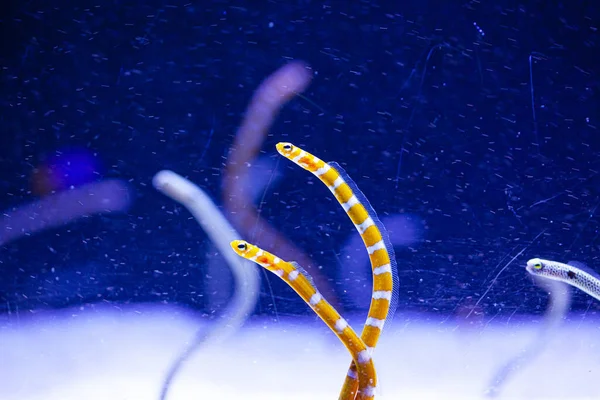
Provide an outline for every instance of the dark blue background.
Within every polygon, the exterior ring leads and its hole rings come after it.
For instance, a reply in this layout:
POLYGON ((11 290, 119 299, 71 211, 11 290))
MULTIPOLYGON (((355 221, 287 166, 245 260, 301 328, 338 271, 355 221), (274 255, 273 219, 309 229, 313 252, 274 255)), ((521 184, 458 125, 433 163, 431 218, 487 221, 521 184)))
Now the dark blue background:
MULTIPOLYGON (((159 169, 168 168, 190 177, 220 201, 221 176, 229 148, 252 93, 266 76, 291 59, 307 61, 317 73, 304 98, 296 98, 283 109, 262 149, 276 159, 274 144, 287 139, 328 160, 338 161, 355 180, 380 214, 410 213, 423 219, 423 238, 417 246, 397 249, 401 283, 401 310, 453 313, 463 303, 478 300, 500 268, 544 229, 544 233, 501 276, 480 304, 487 313, 538 312, 546 300, 521 268, 527 259, 538 256, 563 261, 578 259, 598 270, 598 206, 600 202, 599 76, 600 8, 592 2, 479 2, 417 1, 413 2, 305 1, 275 2, 232 1, 174 2, 145 1, 77 2, 60 0, 3 3, 0 114, 0 207, 4 209, 35 200, 29 181, 32 169, 63 146, 83 146, 95 152, 105 165, 104 176, 129 180, 135 192, 135 203, 126 215, 98 216, 18 241, 0 248, 0 309, 33 309, 99 302, 160 302, 186 304, 206 311, 204 295, 206 238, 184 211, 175 216, 164 211, 178 208, 151 187, 151 178, 159 169), (530 72, 533 78, 536 125, 532 112, 530 72), (56 283, 51 267, 60 272, 63 279, 56 283), (210 148, 201 159, 211 131, 210 148), (399 154, 405 149, 398 175, 399 154), (531 206, 558 194, 551 201, 531 206)), ((320 263, 334 281, 335 256, 352 229, 338 205, 315 185, 304 185, 314 179, 285 161, 277 165, 287 177, 266 194, 262 215, 320 263)), ((302 313, 307 311, 274 276, 269 276, 277 298, 265 291, 257 311, 271 314, 273 299, 281 312, 302 313)), ((588 308, 588 298, 579 294, 573 307, 588 308)))

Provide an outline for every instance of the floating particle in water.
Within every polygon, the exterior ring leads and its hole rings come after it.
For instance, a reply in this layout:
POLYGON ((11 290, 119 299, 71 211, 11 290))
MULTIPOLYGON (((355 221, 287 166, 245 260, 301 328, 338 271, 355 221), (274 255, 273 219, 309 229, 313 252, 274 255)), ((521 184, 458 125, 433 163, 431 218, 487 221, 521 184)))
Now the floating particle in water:
POLYGON ((473 24, 475 28, 476 28, 478 32, 482 37, 485 36, 485 33, 481 28, 475 21, 473 24))

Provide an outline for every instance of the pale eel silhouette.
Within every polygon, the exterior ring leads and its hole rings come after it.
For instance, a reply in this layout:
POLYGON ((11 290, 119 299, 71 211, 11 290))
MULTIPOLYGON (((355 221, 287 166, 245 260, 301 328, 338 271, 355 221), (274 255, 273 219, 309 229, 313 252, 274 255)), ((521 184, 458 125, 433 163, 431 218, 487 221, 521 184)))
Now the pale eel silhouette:
POLYGON ((121 180, 112 179, 87 184, 48 195, 39 200, 3 211, 0 220, 0 245, 4 245, 21 237, 31 235, 41 231, 65 225, 75 220, 97 214, 117 212, 125 212, 131 204, 131 195, 127 184, 121 180))
POLYGON ((251 238, 258 245, 267 245, 278 249, 280 255, 287 259, 294 260, 305 267, 325 295, 336 305, 335 294, 330 284, 315 266, 313 261, 302 250, 287 239, 260 216, 255 206, 251 203, 250 184, 253 180, 249 175, 250 167, 255 161, 265 138, 281 107, 298 94, 305 90, 312 78, 311 72, 303 62, 295 61, 284 65, 263 81, 255 92, 247 109, 242 123, 237 132, 228 157, 224 173, 222 197, 224 206, 233 226, 238 229, 242 237, 251 238))
POLYGON ((225 258, 234 276, 235 286, 233 297, 217 323, 208 329, 199 331, 196 336, 177 359, 170 369, 162 387, 160 398, 166 399, 169 388, 176 374, 193 353, 202 345, 213 344, 224 340, 229 337, 239 329, 254 309, 259 295, 260 280, 257 268, 249 262, 242 260, 230 251, 230 242, 240 236, 205 192, 193 183, 181 176, 171 171, 164 170, 156 174, 153 179, 153 184, 156 189, 187 208, 197 221, 217 248, 225 258))

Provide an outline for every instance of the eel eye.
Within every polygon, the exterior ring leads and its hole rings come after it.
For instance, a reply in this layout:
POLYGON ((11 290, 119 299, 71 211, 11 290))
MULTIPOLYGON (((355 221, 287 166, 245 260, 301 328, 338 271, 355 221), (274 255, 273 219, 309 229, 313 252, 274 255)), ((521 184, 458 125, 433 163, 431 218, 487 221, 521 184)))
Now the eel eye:
POLYGON ((247 248, 247 244, 245 243, 239 243, 237 246, 238 250, 243 251, 245 251, 247 248))
POLYGON ((538 262, 533 265, 534 269, 539 270, 543 269, 542 268, 542 264, 538 262))
POLYGON ((283 145, 283 149, 287 151, 291 151, 292 149, 292 145, 288 143, 288 144, 283 145))

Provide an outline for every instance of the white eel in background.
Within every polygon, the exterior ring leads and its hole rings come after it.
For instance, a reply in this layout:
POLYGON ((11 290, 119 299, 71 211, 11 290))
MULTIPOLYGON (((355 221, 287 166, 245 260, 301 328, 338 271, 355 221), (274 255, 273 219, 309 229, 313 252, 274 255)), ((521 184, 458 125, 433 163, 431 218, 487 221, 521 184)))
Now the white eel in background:
POLYGON ((201 330, 177 359, 169 371, 161 391, 160 399, 167 399, 168 390, 179 369, 199 347, 208 343, 212 344, 222 341, 237 331, 254 310, 259 295, 260 285, 259 274, 255 265, 237 256, 230 248, 230 242, 241 238, 207 194, 195 184, 183 177, 171 171, 164 170, 157 173, 153 179, 153 185, 159 191, 187 208, 197 221, 224 258, 232 271, 235 283, 235 288, 232 299, 217 323, 207 330, 201 330))
POLYGON ((550 294, 549 301, 540 330, 533 340, 518 354, 499 367, 493 376, 486 389, 485 395, 490 398, 498 397, 502 388, 513 374, 532 362, 543 352, 563 321, 569 309, 571 301, 571 292, 565 283, 555 280, 544 279, 540 277, 535 276, 535 283, 550 294))
POLYGON ((500 368, 492 380, 486 392, 487 397, 496 397, 503 384, 511 372, 519 368, 525 363, 529 363, 543 351, 549 340, 551 334, 555 332, 567 313, 570 303, 571 293, 567 285, 575 287, 600 301, 600 275, 582 263, 573 261, 566 264, 550 260, 535 258, 527 262, 526 269, 534 278, 537 284, 543 287, 550 292, 550 302, 546 312, 544 322, 540 332, 527 348, 500 368))
POLYGON ((3 211, 0 220, 0 245, 4 245, 23 236, 29 236, 41 231, 65 225, 77 219, 97 214, 126 211, 131 203, 131 194, 128 186, 123 180, 111 179, 87 184, 77 187, 68 189, 46 196, 39 200, 3 211))

